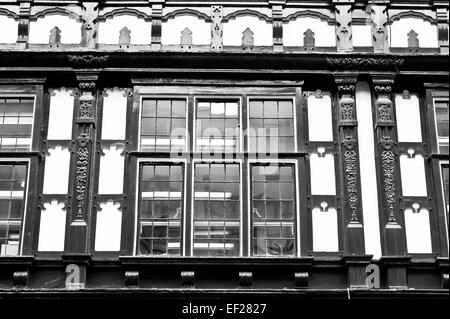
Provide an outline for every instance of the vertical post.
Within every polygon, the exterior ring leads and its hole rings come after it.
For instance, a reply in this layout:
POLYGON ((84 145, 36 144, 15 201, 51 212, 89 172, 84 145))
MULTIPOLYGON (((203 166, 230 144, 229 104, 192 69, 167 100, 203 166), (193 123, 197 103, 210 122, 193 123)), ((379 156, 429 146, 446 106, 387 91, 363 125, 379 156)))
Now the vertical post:
POLYGON ((151 39, 151 43, 152 49, 159 50, 161 49, 161 45, 162 25, 162 14, 164 1, 158 2, 154 2, 149 0, 150 3, 151 1, 152 15, 152 20, 151 39))
POLYGON ((387 27, 388 23, 388 5, 390 4, 390 0, 371 0, 369 3, 370 7, 372 28, 372 39, 374 51, 376 53, 385 53, 389 52, 389 35, 387 27))
POLYGON ((96 102, 96 83, 99 73, 86 71, 77 74, 80 92, 76 106, 77 110, 76 123, 76 139, 74 142, 75 166, 74 174, 73 178, 74 182, 74 187, 72 190, 72 208, 66 239, 66 251, 72 254, 84 254, 88 253, 88 231, 90 216, 92 198, 90 184, 94 151, 93 147, 95 136, 96 102))
POLYGON ((374 106, 376 119, 376 138, 378 145, 377 164, 379 175, 379 190, 381 207, 380 216, 383 256, 381 259, 381 265, 387 275, 387 286, 390 288, 407 288, 407 280, 406 267, 412 257, 404 255, 407 253, 405 232, 399 214, 399 181, 400 177, 398 156, 396 139, 396 123, 394 113, 394 107, 391 95, 395 74, 379 74, 372 76, 376 98, 374 106))
POLYGON ((269 1, 270 6, 271 5, 272 9, 272 13, 273 35, 273 50, 276 52, 282 52, 283 50, 283 23, 282 18, 283 20, 283 7, 285 3, 285 1, 269 1))
POLYGON ((215 51, 219 51, 223 49, 223 24, 222 26, 223 11, 222 13, 223 7, 221 6, 211 6, 211 50, 215 51))
POLYGON ((344 245, 345 253, 351 255, 361 255, 365 254, 363 221, 361 199, 361 189, 359 163, 359 158, 356 111, 355 94, 356 77, 352 75, 336 74, 335 79, 338 89, 338 109, 339 139, 342 150, 341 155, 341 164, 343 176, 342 181, 342 205, 345 221, 345 241, 344 245))
POLYGON ((433 1, 436 8, 436 12, 438 27, 438 38, 440 50, 441 54, 449 54, 449 28, 448 26, 449 22, 449 18, 448 13, 449 5, 448 1, 433 1))
POLYGON ((18 37, 17 42, 22 48, 26 48, 29 38, 29 27, 30 19, 31 3, 35 0, 22 0, 18 1, 20 6, 19 9, 19 16, 20 18, 18 26, 18 37))
POLYGON ((336 36, 337 52, 349 52, 353 51, 352 36, 352 6, 355 1, 353 0, 332 0, 335 7, 337 25, 336 26, 336 36))
POLYGON ((98 29, 98 27, 99 1, 82 1, 82 15, 81 38, 81 46, 91 49, 95 49, 96 48, 98 29))

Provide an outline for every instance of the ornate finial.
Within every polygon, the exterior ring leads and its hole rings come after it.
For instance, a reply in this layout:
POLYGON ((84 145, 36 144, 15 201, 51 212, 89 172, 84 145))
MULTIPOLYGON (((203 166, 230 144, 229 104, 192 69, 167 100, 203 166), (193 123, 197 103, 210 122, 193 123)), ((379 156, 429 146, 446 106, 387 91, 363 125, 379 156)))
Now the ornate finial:
POLYGON ((419 44, 418 33, 417 33, 413 30, 412 30, 407 34, 408 38, 408 48, 418 48, 419 46, 419 44))
POLYGON ((254 35, 253 31, 249 28, 247 28, 243 31, 242 36, 242 45, 243 49, 252 49, 254 45, 254 39, 253 35, 254 35))
POLYGON ((187 27, 181 31, 181 35, 180 42, 182 46, 191 46, 193 42, 192 35, 192 31, 187 27))
POLYGON ((307 48, 314 48, 315 46, 315 40, 314 33, 311 29, 307 29, 304 33, 304 47, 307 48))
POLYGON ((130 45, 131 41, 131 35, 130 37, 131 32, 127 27, 123 27, 120 31, 119 40, 119 45, 130 45))
POLYGON ((49 45, 57 45, 61 44, 61 30, 56 26, 50 30, 49 43, 49 45))

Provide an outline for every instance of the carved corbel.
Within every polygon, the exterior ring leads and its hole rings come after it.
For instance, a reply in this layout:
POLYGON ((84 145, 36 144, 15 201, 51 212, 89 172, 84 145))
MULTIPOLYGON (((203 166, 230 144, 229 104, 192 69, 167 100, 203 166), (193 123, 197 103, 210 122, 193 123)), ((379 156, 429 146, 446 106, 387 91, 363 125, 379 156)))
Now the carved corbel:
POLYGON ((387 26, 388 26, 388 5, 390 4, 390 0, 369 0, 369 6, 371 15, 372 35, 373 48, 375 53, 388 53, 390 49, 389 46, 389 34, 387 26))
POLYGON ((98 31, 98 26, 99 2, 93 2, 84 1, 82 4, 82 16, 81 39, 81 46, 91 49, 95 49, 96 47, 98 31))
POLYGON ((223 14, 223 7, 221 6, 211 6, 211 22, 212 20, 211 27, 211 50, 215 51, 219 51, 223 49, 223 26, 222 22, 223 14))
POLYGON ((333 0, 333 4, 335 8, 336 18, 336 30, 337 52, 349 52, 353 50, 352 37, 352 7, 355 1, 353 0, 333 0))

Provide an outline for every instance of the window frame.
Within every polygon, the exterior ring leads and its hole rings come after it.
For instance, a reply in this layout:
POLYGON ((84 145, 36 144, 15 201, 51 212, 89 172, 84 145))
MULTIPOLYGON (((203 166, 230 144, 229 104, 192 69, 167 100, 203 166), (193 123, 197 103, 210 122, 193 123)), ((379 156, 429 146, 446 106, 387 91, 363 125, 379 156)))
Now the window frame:
MULTIPOLYGON (((194 94, 193 105, 193 112, 192 134, 188 135, 192 140, 192 152, 196 154, 202 154, 202 151, 197 151, 197 138, 196 134, 197 124, 197 103, 200 101, 207 100, 214 101, 212 100, 218 101, 222 100, 227 101, 238 100, 238 127, 237 127, 239 134, 239 147, 234 152, 228 153, 222 150, 222 154, 238 154, 244 152, 243 127, 243 122, 242 113, 243 105, 242 96, 230 94, 221 94, 220 89, 216 96, 212 95, 194 94)), ((216 156, 221 153, 214 152, 214 155, 216 156)))
MULTIPOLYGON (((199 257, 194 255, 194 215, 195 193, 195 164, 207 163, 210 164, 215 163, 219 164, 228 163, 235 163, 239 164, 239 170, 240 182, 239 186, 240 202, 240 207, 239 232, 240 230, 239 239, 239 256, 232 256, 235 257, 243 257, 243 239, 244 241, 243 233, 244 229, 243 228, 244 206, 243 201, 243 169, 244 161, 241 159, 229 159, 225 158, 221 159, 212 159, 208 158, 204 159, 194 158, 191 163, 191 176, 192 186, 190 214, 189 221, 190 219, 190 225, 189 230, 191 235, 190 242, 190 256, 199 257)), ((225 258, 228 256, 210 256, 204 258, 225 258)))
POLYGON ((289 164, 294 166, 295 180, 294 179, 295 191, 295 212, 294 212, 296 221, 295 223, 296 229, 296 233, 295 237, 296 243, 296 247, 295 252, 293 256, 279 256, 285 258, 291 258, 301 256, 301 240, 300 232, 301 234, 300 223, 301 216, 300 211, 300 197, 299 182, 298 175, 299 177, 298 159, 250 159, 249 157, 248 161, 247 180, 248 194, 247 198, 249 206, 248 212, 247 213, 249 229, 248 234, 248 256, 254 258, 272 258, 272 256, 259 256, 253 255, 252 242, 252 211, 250 206, 252 201, 251 196, 251 191, 252 175, 251 171, 254 164, 269 164, 273 163, 280 164, 289 164))
POLYGON ((440 161, 439 162, 439 172, 440 170, 439 178, 439 182, 441 187, 442 197, 442 204, 444 216, 445 224, 445 236, 447 240, 447 245, 449 245, 449 219, 448 217, 450 212, 448 210, 447 206, 446 199, 449 194, 446 196, 443 177, 443 170, 444 166, 450 167, 449 166, 449 160, 442 160, 440 161))
MULTIPOLYGON (((23 255, 23 246, 25 235, 25 229, 27 217, 28 207, 28 201, 29 195, 28 195, 30 180, 30 172, 31 160, 28 158, 8 158, 0 157, 0 166, 5 164, 10 163, 14 165, 21 164, 26 164, 26 180, 25 178, 26 185, 24 191, 25 192, 23 200, 23 208, 21 222, 21 230, 19 242, 18 256, 23 255)), ((5 255, 6 257, 10 255, 5 255)))
MULTIPOLYGON (((24 98, 32 98, 33 100, 33 110, 31 131, 30 140, 30 145, 28 150, 26 151, 18 151, 16 150, 3 152, 6 153, 25 153, 32 152, 33 150, 34 140, 35 134, 34 129, 35 131, 36 118, 37 98, 37 94, 23 93, 25 94, 15 93, 10 93, 4 94, 0 92, 0 98, 15 98, 19 99, 24 98)), ((0 151, 0 155, 1 157, 1 153, 4 151, 0 151)), ((0 88, 1 90, 1 85, 0 88)))
MULTIPOLYGON (((433 97, 432 102, 433 113, 434 119, 434 131, 436 138, 436 144, 435 146, 438 154, 447 154, 440 151, 440 140, 438 131, 438 127, 436 109, 436 102, 446 102, 448 105, 448 112, 450 112, 450 101, 448 96, 446 97, 443 96, 439 97, 433 97)), ((449 140, 447 137, 447 144, 449 144, 449 140)))
MULTIPOLYGON (((277 102, 281 100, 292 100, 293 112, 293 126, 294 148, 292 152, 297 154, 298 150, 298 130, 296 100, 297 98, 295 94, 287 94, 285 95, 247 95, 247 116, 246 121, 247 133, 246 131, 247 146, 250 145, 250 137, 248 131, 250 128, 250 104, 251 100, 262 100, 260 101, 276 100, 277 102)), ((247 147, 246 153, 250 154, 249 147, 247 147)), ((278 152, 275 154, 285 153, 287 152, 278 152)))
POLYGON ((189 110, 189 99, 188 94, 165 94, 161 95, 155 94, 145 94, 145 93, 139 96, 138 124, 137 147, 137 152, 145 152, 157 154, 158 153, 169 153, 172 151, 164 152, 156 149, 152 151, 141 151, 141 137, 142 117, 143 101, 144 99, 167 100, 183 100, 186 102, 185 107, 186 105, 185 129, 186 139, 184 148, 183 152, 188 152, 189 148, 189 138, 191 138, 189 134, 189 128, 188 126, 189 122, 189 118, 188 114, 189 110))
POLYGON ((182 198, 183 204, 183 212, 181 217, 180 226, 183 228, 181 232, 180 245, 180 253, 179 257, 183 257, 186 256, 186 247, 185 243, 186 233, 186 222, 187 218, 186 211, 187 206, 186 200, 187 182, 186 184, 187 176, 187 167, 188 159, 180 159, 174 162, 169 158, 156 158, 158 157, 144 158, 141 157, 137 159, 136 180, 135 212, 136 216, 134 226, 133 256, 148 256, 162 258, 171 258, 167 255, 142 255, 138 253, 139 230, 140 220, 139 208, 140 194, 139 195, 140 189, 139 185, 140 181, 140 170, 143 163, 145 163, 157 165, 165 163, 176 164, 181 164, 183 167, 183 173, 184 177, 183 184, 183 194, 182 198))

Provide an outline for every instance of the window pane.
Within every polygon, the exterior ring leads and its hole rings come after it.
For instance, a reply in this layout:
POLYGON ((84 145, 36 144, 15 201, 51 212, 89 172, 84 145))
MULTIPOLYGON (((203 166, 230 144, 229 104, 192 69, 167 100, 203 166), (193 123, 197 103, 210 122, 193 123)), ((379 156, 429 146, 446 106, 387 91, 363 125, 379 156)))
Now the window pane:
POLYGON ((199 163, 194 165, 195 174, 194 189, 195 197, 194 206, 193 233, 194 241, 194 255, 199 256, 238 256, 240 252, 240 181, 239 164, 233 163, 214 164, 204 163, 199 163))
POLYGON ((0 255, 17 255, 19 251, 19 243, 21 235, 22 223, 26 184, 26 176, 27 164, 12 164, 2 163, 0 166, 0 255))
POLYGON ((196 151, 208 153, 213 153, 236 152, 238 149, 239 131, 238 133, 239 123, 239 109, 238 102, 228 101, 198 101, 196 105, 196 128, 195 132, 196 136, 196 151))
POLYGON ((153 151, 168 152, 174 149, 181 150, 186 144, 185 134, 186 122, 186 102, 182 99, 144 99, 142 103, 141 126, 141 151, 153 151))
POLYGON ((0 112, 0 151, 29 151, 31 146, 34 99, 32 98, 5 98, 0 99, 1 103, 0 112))
POLYGON ((435 108, 436 126, 438 145, 440 153, 449 153, 449 102, 444 100, 436 100, 435 103, 435 108))
POLYGON ((294 168, 293 164, 273 164, 269 165, 257 164, 252 164, 251 169, 252 174, 251 177, 252 199, 251 204, 252 215, 251 219, 252 249, 252 255, 264 255, 291 256, 295 255, 296 249, 295 237, 296 231, 295 205, 294 168))
POLYGON ((141 164, 139 215, 140 226, 139 231, 139 244, 138 253, 142 255, 180 255, 181 235, 181 226, 183 206, 183 180, 182 176, 183 166, 180 164, 156 164, 145 163, 141 164))
POLYGON ((252 100, 249 104, 250 108, 249 129, 249 134, 252 140, 250 146, 250 150, 259 152, 266 156, 266 153, 287 152, 291 152, 295 150, 294 139, 294 128, 293 105, 292 100, 267 101, 269 100, 252 100))

